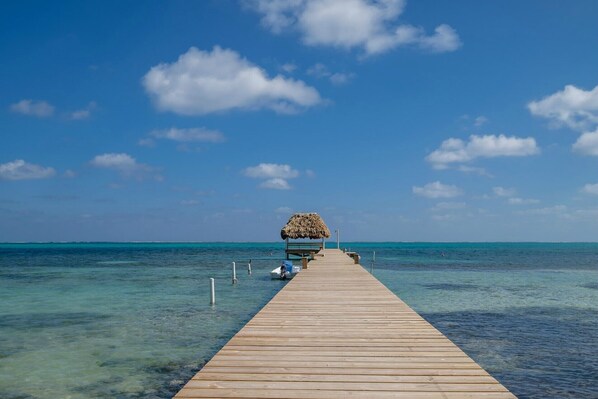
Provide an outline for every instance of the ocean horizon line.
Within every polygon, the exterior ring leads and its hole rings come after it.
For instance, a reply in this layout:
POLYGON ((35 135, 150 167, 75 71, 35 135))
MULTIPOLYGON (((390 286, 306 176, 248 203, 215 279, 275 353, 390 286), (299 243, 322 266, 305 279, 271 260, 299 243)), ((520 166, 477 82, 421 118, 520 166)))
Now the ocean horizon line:
MULTIPOLYGON (((284 244, 284 241, 186 241, 152 240, 146 241, 142 240, 126 241, 111 241, 96 240, 92 241, 0 241, 0 245, 40 244, 284 244)), ((356 240, 351 241, 340 241, 344 244, 598 244, 598 241, 537 241, 533 240, 527 241, 396 241, 356 240)), ((334 240, 325 242, 335 244, 334 240)), ((320 240, 311 240, 315 242, 320 240)))

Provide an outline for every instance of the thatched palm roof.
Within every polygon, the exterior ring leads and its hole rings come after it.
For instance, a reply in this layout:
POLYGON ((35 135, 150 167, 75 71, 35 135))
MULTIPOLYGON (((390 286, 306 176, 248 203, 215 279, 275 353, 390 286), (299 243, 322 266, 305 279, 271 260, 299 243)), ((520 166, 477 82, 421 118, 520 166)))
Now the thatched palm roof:
POLYGON ((292 216, 287 223, 281 230, 281 236, 283 240, 288 238, 293 239, 307 238, 312 239, 330 238, 330 231, 320 216, 316 213, 297 213, 292 216))

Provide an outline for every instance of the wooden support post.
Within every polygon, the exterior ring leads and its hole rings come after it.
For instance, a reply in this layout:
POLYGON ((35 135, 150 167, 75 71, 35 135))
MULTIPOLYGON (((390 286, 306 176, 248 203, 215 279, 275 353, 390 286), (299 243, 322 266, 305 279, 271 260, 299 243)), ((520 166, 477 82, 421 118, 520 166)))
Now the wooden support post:
POLYGON ((308 261, 307 257, 302 257, 302 269, 308 269, 308 261))

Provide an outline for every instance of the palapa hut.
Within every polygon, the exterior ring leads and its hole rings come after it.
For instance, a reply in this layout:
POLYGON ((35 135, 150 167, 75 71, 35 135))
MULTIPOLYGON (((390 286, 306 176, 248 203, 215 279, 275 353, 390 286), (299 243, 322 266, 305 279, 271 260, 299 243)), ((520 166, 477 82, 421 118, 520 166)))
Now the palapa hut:
POLYGON ((292 215, 288 222, 281 230, 281 238, 286 241, 286 254, 288 259, 290 255, 294 255, 302 257, 311 253, 320 251, 324 246, 324 239, 330 237, 330 231, 320 216, 316 213, 297 213, 292 215), (299 239, 322 240, 321 243, 305 242, 300 242, 290 243, 289 239, 295 240, 299 239))

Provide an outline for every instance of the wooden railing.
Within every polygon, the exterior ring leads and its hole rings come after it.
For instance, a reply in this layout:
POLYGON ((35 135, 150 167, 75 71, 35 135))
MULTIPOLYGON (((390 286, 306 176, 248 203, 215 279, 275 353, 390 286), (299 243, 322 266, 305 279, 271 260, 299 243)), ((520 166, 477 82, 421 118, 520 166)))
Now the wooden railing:
POLYGON ((315 249, 320 250, 324 247, 322 242, 288 242, 286 248, 289 249, 315 249))
POLYGON ((285 251, 287 259, 289 259, 291 255, 296 256, 301 258, 306 257, 313 259, 314 254, 322 250, 324 245, 320 240, 315 242, 287 242, 285 251))

